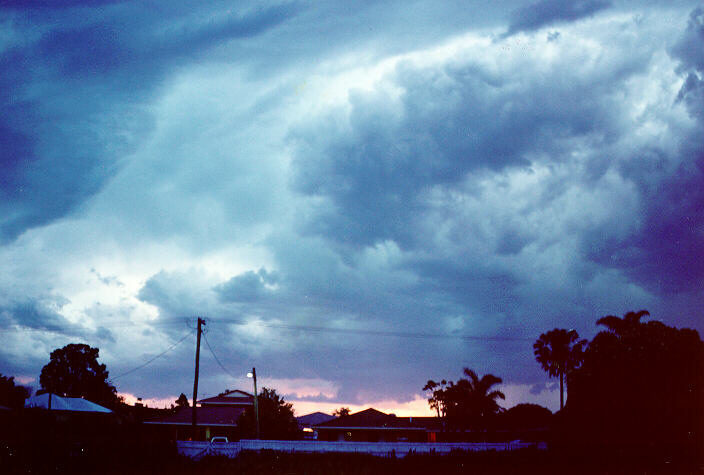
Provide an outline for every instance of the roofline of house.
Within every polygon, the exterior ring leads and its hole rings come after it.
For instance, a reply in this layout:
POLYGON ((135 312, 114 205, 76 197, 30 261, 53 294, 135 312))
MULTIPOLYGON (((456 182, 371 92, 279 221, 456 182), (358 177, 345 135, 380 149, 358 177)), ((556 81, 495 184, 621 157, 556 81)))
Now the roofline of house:
POLYGON ((374 426, 370 427, 369 426, 365 427, 345 426, 341 427, 341 426, 328 427, 324 426, 312 426, 311 428, 315 430, 322 430, 320 429, 329 430, 336 430, 334 429, 343 430, 403 430, 426 431, 426 428, 412 427, 378 427, 374 426))
MULTIPOLYGON (((192 426, 192 423, 188 422, 167 422, 151 421, 147 421, 143 424, 165 425, 169 425, 192 426)), ((196 426, 204 427, 209 426, 218 426, 237 427, 236 423, 231 424, 213 423, 197 423, 196 426)))
POLYGON ((205 400, 207 401, 198 401, 199 406, 195 407, 212 406, 235 406, 239 405, 244 406, 254 406, 254 403, 249 401, 226 402, 212 402, 205 400))

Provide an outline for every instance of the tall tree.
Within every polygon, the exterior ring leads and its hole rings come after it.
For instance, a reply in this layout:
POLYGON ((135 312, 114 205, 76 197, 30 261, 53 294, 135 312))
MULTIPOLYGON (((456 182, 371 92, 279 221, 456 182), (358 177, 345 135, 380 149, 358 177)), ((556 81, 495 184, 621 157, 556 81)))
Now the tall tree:
POLYGON ((448 383, 443 378, 439 383, 429 379, 422 391, 432 391, 431 397, 427 399, 431 410, 435 410, 438 418, 446 416, 445 397, 445 390, 448 383))
POLYGON ((7 377, 1 374, 0 375, 0 405, 6 406, 12 408, 23 408, 25 399, 29 396, 29 389, 23 386, 15 384, 14 377, 7 377))
POLYGON ((698 454, 704 445, 704 344, 696 330, 674 328, 657 321, 639 322, 644 312, 629 312, 622 320, 616 317, 599 319, 598 324, 608 327, 593 338, 586 350, 582 366, 573 372, 570 384, 569 427, 579 427, 573 437, 600 441, 609 445, 624 443, 646 445, 650 450, 659 447, 689 447, 698 454))
POLYGON ((578 368, 581 364, 584 346, 586 345, 586 340, 580 340, 578 333, 574 330, 556 329, 540 335, 539 339, 535 342, 533 346, 536 359, 543 369, 552 377, 559 377, 560 383, 560 409, 564 409, 564 377, 572 371, 578 368))
POLYGON ((492 388, 496 385, 501 384, 502 379, 491 374, 483 375, 480 379, 475 371, 465 367, 463 372, 466 377, 458 380, 456 384, 451 384, 446 391, 446 401, 448 418, 460 423, 461 426, 483 431, 487 429, 490 418, 502 410, 498 403, 497 399, 505 399, 505 395, 500 391, 492 388))
POLYGON ((113 407, 120 401, 116 393, 116 388, 109 383, 108 379, 109 373, 104 364, 98 363, 99 349, 83 344, 69 344, 62 348, 54 350, 50 355, 50 361, 41 369, 40 382, 43 392, 50 392, 61 396, 72 397, 81 397, 104 406, 113 407))
POLYGON ((465 367, 463 373, 467 378, 461 378, 456 382, 443 380, 439 383, 429 380, 422 390, 432 391, 432 395, 428 400, 430 408, 435 410, 439 417, 443 417, 449 426, 460 429, 472 429, 483 431, 488 428, 490 419, 496 414, 502 410, 498 403, 498 399, 505 399, 505 395, 493 386, 502 383, 501 379, 489 373, 480 378, 474 371, 465 367))
MULTIPOLYGON (((299 438, 298 424, 294 414, 293 408, 291 403, 287 403, 274 389, 263 387, 258 397, 258 410, 260 430, 260 437, 264 439, 295 439, 299 438)), ((243 438, 250 438, 254 436, 256 423, 254 411, 253 407, 245 410, 238 419, 237 424, 240 433, 243 438)))
POLYGON ((611 315, 605 316, 597 320, 597 325, 602 325, 615 335, 620 337, 625 336, 637 330, 639 326, 644 324, 640 321, 642 317, 651 315, 647 310, 642 310, 637 312, 630 311, 625 314, 623 318, 611 315))

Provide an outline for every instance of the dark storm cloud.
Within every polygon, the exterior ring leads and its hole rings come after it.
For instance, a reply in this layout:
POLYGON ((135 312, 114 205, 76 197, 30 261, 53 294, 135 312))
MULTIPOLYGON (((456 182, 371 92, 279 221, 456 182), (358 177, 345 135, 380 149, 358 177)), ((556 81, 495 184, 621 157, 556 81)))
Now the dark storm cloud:
POLYGON ((45 330, 62 333, 71 331, 74 327, 61 315, 51 308, 51 304, 46 303, 38 300, 28 300, 19 302, 12 302, 0 307, 0 315, 3 321, 1 326, 6 327, 16 325, 25 328, 45 330))
MULTIPOLYGON (((349 121, 339 121, 333 114, 345 114, 338 111, 297 131, 296 187, 305 193, 330 197, 336 208, 310 224, 311 228, 339 241, 367 245, 381 239, 392 239, 411 247, 417 236, 411 223, 424 211, 426 205, 422 192, 435 185, 454 186, 470 173, 483 170, 498 171, 510 167, 523 167, 530 164, 529 155, 538 153, 558 158, 569 153, 573 138, 609 138, 615 128, 608 100, 599 97, 612 86, 643 67, 635 57, 624 62, 620 69, 598 73, 588 79, 561 67, 551 73, 568 76, 571 80, 555 84, 549 76, 534 76, 527 72, 513 77, 503 77, 497 73, 474 64, 445 66, 441 69, 421 69, 400 65, 395 77, 404 91, 401 104, 396 106, 381 93, 351 95, 349 121)), ((522 236, 506 237, 501 252, 515 252, 526 243, 522 236)))
MULTIPOLYGON (((132 4, 111 6, 110 15, 74 10, 52 14, 42 11, 25 15, 20 11, 13 12, 18 34, 40 35, 39 39, 19 43, 0 53, 0 68, 4 73, 0 80, 0 137, 4 145, 0 153, 0 193, 5 199, 1 207, 4 216, 0 222, 0 241, 12 240, 25 230, 64 216, 101 188, 117 169, 119 159, 130 153, 141 138, 151 129, 153 120, 144 110, 144 105, 169 71, 203 56, 213 46, 233 39, 253 37, 273 28, 295 13, 296 9, 290 5, 263 8, 240 15, 220 15, 217 20, 203 21, 198 13, 184 22, 178 17, 179 9, 162 10, 155 6, 144 8, 132 4), (20 99, 27 96, 34 96, 33 100, 20 99)), ((213 12, 206 10, 199 13, 205 16, 213 12)))
MULTIPOLYGON (((657 293, 664 293, 670 297, 675 294, 700 289, 704 278, 704 242, 701 238, 704 232, 704 142, 701 132, 704 128, 704 81, 699 79, 704 73, 704 9, 698 8, 691 13, 687 30, 671 49, 674 57, 680 60, 679 72, 686 78, 678 95, 678 101, 684 102, 691 117, 698 125, 692 135, 685 137, 680 147, 669 155, 666 151, 656 149, 638 150, 622 165, 621 172, 636 184, 643 200, 643 221, 636 234, 617 240, 603 241, 596 235, 590 235, 585 242, 593 259, 603 265, 624 269, 632 279, 657 293), (668 170, 667 162, 679 163, 674 170, 668 170)), ((698 310, 692 309, 684 315, 689 325, 698 323, 698 310)))
POLYGON ((219 295, 221 300, 228 302, 253 302, 267 297, 271 290, 267 287, 277 283, 277 277, 263 268, 256 272, 249 271, 234 277, 227 282, 216 287, 215 290, 219 295))
POLYGON ((170 272, 162 271, 150 277, 139 291, 137 297, 142 301, 153 305, 159 308, 161 317, 173 318, 207 314, 210 307, 208 303, 211 297, 208 291, 199 280, 199 273, 193 269, 185 272, 170 272))
POLYGON ((549 25, 561 22, 569 22, 578 20, 592 15, 611 6, 611 1, 607 0, 542 0, 537 2, 516 10, 511 16, 511 20, 507 34, 510 35, 522 31, 533 31, 549 25))

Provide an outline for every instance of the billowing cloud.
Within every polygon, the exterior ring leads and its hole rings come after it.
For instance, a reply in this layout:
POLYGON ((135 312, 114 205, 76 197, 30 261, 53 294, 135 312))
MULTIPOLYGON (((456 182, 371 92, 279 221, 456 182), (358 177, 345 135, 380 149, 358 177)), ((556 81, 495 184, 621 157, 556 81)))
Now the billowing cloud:
POLYGON ((0 122, 0 139, 7 144, 0 153, 1 176, 0 193, 7 198, 2 206, 3 218, 0 222, 0 240, 11 240, 27 229, 48 223, 73 211, 103 186, 118 170, 122 157, 131 153, 154 125, 145 109, 154 90, 168 78, 169 72, 204 55, 212 48, 227 41, 259 35, 296 13, 292 5, 275 5, 250 11, 228 11, 215 17, 212 11, 163 10, 155 5, 145 8, 130 3, 115 3, 96 14, 94 9, 72 8, 51 13, 42 10, 24 17, 14 11, 16 25, 11 34, 26 35, 33 40, 19 43, 7 49, 0 57, 0 68, 7 72, 0 81, 0 106, 3 112, 0 122))

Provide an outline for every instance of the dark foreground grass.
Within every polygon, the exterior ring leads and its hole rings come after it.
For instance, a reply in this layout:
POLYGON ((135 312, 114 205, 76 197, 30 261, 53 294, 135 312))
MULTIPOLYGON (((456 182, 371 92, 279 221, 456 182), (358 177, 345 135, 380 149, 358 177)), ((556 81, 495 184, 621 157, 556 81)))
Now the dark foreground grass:
POLYGON ((455 453, 448 455, 424 455, 412 454, 402 458, 377 457, 364 454, 291 454, 268 451, 258 453, 244 452, 234 459, 222 457, 207 457, 197 462, 177 455, 174 450, 162 448, 136 448, 118 453, 103 452, 90 455, 73 454, 69 457, 36 451, 31 459, 2 461, 12 463, 0 464, 0 473, 52 473, 159 474, 189 475, 234 474, 350 474, 528 474, 532 473, 549 474, 652 474, 657 473, 680 474, 704 474, 704 468, 693 461, 670 460, 661 456, 611 454, 607 457, 602 454, 573 454, 524 450, 512 452, 497 452, 455 453))
POLYGON ((270 452, 258 453, 243 453, 236 459, 213 458, 201 460, 192 467, 198 471, 185 473, 219 474, 224 473, 251 474, 304 474, 308 475, 327 474, 469 474, 515 474, 538 473, 544 474, 593 473, 613 474, 680 473, 704 473, 704 469, 693 464, 645 457, 638 459, 611 457, 607 458, 575 456, 530 450, 511 452, 483 452, 471 453, 461 452, 448 455, 409 455, 403 458, 386 458, 360 454, 289 454, 270 452))

